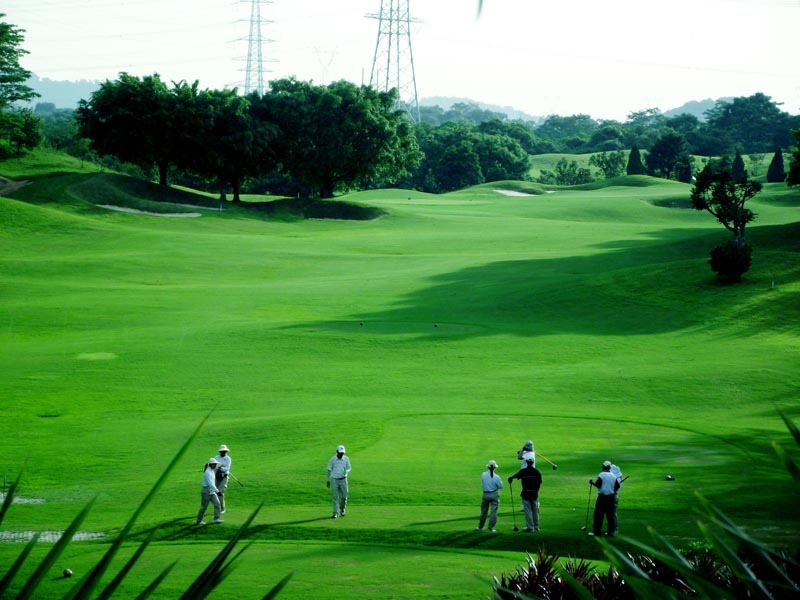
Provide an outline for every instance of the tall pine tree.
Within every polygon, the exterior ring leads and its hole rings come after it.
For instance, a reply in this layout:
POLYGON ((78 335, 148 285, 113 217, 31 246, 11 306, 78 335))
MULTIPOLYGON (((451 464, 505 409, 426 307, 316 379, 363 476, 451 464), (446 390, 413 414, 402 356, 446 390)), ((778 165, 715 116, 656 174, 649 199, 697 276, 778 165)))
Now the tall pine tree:
POLYGON ((641 175, 646 173, 638 147, 634 143, 629 154, 626 170, 627 175, 641 175))
POLYGON ((731 170, 731 174, 734 181, 740 181, 747 178, 747 172, 745 168, 744 162, 739 150, 737 149, 735 157, 732 164, 731 170))
POLYGON ((770 164, 767 173, 767 182, 772 183, 780 183, 786 180, 787 175, 785 170, 782 152, 780 146, 776 151, 770 164))

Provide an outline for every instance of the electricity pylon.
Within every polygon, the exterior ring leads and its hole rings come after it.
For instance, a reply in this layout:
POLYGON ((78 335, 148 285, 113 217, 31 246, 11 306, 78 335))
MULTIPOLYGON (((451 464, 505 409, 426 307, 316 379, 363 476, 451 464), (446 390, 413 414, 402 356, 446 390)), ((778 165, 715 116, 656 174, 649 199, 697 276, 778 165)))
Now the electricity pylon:
POLYGON ((249 26, 249 34, 247 38, 248 47, 244 91, 246 95, 256 90, 259 95, 263 95, 265 90, 264 79, 264 68, 263 43, 270 41, 262 36, 262 24, 272 22, 262 18, 262 4, 271 4, 271 0, 249 0, 251 5, 251 12, 249 26))
POLYGON ((393 88, 397 88, 401 102, 407 109, 414 122, 420 122, 420 117, 411 40, 411 23, 419 21, 410 17, 409 0, 381 0, 380 13, 366 16, 378 19, 379 23, 378 32, 369 85, 380 91, 387 91, 393 88))

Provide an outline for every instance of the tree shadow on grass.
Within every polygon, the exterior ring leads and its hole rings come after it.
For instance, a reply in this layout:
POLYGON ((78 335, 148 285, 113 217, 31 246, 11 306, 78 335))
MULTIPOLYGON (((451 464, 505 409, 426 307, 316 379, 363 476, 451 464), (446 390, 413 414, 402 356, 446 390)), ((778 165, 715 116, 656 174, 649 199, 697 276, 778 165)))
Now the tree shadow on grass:
MULTIPOLYGON (((564 334, 595 335, 641 335, 665 333, 722 322, 752 329, 744 333, 755 333, 771 327, 784 328, 791 316, 800 316, 798 293, 788 290, 775 294, 768 281, 777 271, 783 284, 800 280, 800 267, 796 261, 773 261, 754 253, 769 264, 747 274, 744 282, 736 286, 720 285, 707 264, 709 250, 726 238, 724 232, 705 230, 665 230, 652 233, 649 239, 621 240, 596 246, 600 251, 591 255, 492 262, 432 277, 429 285, 397 299, 394 306, 386 310, 353 314, 351 320, 305 324, 298 326, 383 335, 412 335, 420 337, 458 339, 503 333, 525 336, 564 334), (751 322, 752 315, 758 315, 757 322, 751 322)), ((784 240, 800 237, 800 224, 764 227, 753 237, 765 242, 761 252, 772 252, 784 240)))

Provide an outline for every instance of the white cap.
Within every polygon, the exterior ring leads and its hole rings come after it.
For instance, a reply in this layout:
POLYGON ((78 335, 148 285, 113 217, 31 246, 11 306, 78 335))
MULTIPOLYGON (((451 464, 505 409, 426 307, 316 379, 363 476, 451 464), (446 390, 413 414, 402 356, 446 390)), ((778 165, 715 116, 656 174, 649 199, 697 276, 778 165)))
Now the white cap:
POLYGON ((524 449, 533 450, 534 446, 533 441, 529 440, 527 440, 524 445, 523 447, 524 449))
POLYGON ((339 445, 336 449, 336 452, 339 453, 345 453, 345 448, 343 445, 339 445))
POLYGON ((219 447, 218 452, 223 452, 223 451, 227 452, 229 451, 228 447, 224 444, 223 444, 219 447))
POLYGON ((491 460, 486 464, 487 468, 498 468, 496 461, 492 460, 491 460))
POLYGON ((606 468, 610 469, 612 465, 613 464, 609 461, 604 461, 602 465, 605 469, 606 468))
POLYGON ((207 464, 212 465, 217 465, 222 464, 214 457, 213 457, 209 459, 207 464))

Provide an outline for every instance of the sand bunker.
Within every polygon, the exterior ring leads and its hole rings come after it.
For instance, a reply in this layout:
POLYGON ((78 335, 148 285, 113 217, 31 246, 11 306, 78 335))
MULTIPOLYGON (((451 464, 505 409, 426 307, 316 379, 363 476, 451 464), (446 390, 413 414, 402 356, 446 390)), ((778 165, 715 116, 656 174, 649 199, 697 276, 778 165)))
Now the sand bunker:
POLYGON ((136 209, 112 205, 98 204, 97 206, 110 210, 121 212, 143 215, 152 216, 178 218, 185 218, 202 217, 201 213, 194 212, 180 213, 158 213, 143 211, 136 209))
POLYGON ((6 178, 0 177, 0 196, 2 196, 10 194, 31 182, 27 180, 21 181, 14 181, 6 178))
POLYGON ((510 190, 496 189, 492 191, 502 194, 506 196, 517 197, 529 197, 537 195, 535 194, 527 193, 510 190))

